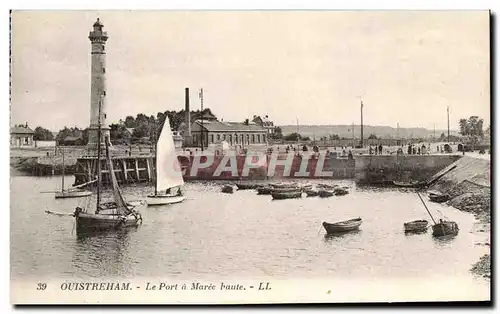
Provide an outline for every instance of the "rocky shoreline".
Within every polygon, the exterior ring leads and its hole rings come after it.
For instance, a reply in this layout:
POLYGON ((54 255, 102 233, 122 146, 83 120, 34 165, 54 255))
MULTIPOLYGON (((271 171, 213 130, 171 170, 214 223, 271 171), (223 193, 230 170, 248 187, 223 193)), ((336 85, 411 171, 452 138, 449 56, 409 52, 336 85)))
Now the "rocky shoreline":
MULTIPOLYGON (((491 243, 491 187, 473 182, 472 180, 465 179, 460 182, 454 179, 460 176, 460 167, 454 171, 459 172, 456 176, 452 174, 439 181, 433 189, 449 195, 450 199, 447 204, 459 210, 474 214, 477 221, 473 232, 487 234, 486 240, 475 244, 490 247, 491 243)), ((487 278, 491 278, 491 266, 490 261, 491 259, 490 252, 481 257, 479 261, 472 266, 471 272, 482 277, 487 278)), ((489 181, 490 172, 478 171, 482 179, 476 181, 483 182, 489 181)), ((467 168, 475 167, 469 163, 467 168)))

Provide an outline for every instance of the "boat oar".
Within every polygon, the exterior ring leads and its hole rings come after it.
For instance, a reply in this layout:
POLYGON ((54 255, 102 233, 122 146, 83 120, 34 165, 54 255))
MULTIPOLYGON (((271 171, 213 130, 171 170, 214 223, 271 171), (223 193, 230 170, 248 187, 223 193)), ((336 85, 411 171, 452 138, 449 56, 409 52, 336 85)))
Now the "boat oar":
POLYGON ((431 214, 422 198, 418 192, 417 193, 417 194, 422 202, 424 206, 429 214, 434 223, 435 225, 436 223, 436 222, 431 214))
POLYGON ((46 213, 49 214, 60 216, 69 216, 73 217, 75 215, 72 213, 63 213, 53 212, 49 210, 45 210, 46 213))
POLYGON ((39 193, 56 193, 61 191, 42 191, 39 193))

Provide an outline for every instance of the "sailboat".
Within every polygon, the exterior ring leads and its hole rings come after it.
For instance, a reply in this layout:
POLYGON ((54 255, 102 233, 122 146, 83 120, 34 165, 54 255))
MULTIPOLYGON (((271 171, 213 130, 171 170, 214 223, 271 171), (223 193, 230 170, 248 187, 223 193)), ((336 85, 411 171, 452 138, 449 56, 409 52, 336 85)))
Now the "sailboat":
MULTIPOLYGON (((73 215, 76 221, 76 231, 98 231, 103 230, 118 229, 137 226, 142 223, 142 215, 135 209, 135 205, 125 202, 118 185, 109 151, 109 137, 105 136, 106 160, 110 177, 112 191, 113 201, 107 202, 101 202, 101 190, 100 188, 102 179, 100 162, 101 152, 101 147, 100 143, 101 135, 101 128, 100 119, 99 119, 98 131, 97 178, 97 198, 95 210, 93 213, 84 208, 76 207, 73 215)), ((99 105, 99 117, 101 116, 101 102, 99 105)))
POLYGON ((155 187, 154 194, 148 195, 146 201, 149 206, 154 205, 162 205, 179 203, 185 200, 185 197, 182 193, 181 188, 184 184, 181 169, 178 161, 172 134, 168 117, 166 117, 163 128, 156 143, 155 156, 156 154, 155 178, 154 183, 155 187), (177 194, 171 194, 167 192, 176 187, 178 188, 177 194), (165 193, 159 193, 160 191, 165 193))
POLYGON ((92 195, 91 191, 78 190, 78 188, 80 188, 91 183, 96 182, 94 181, 88 182, 78 186, 73 187, 73 189, 69 189, 65 190, 64 186, 65 182, 64 183, 65 171, 65 165, 64 150, 61 146, 62 158, 62 176, 61 191, 56 191, 55 193, 55 197, 56 199, 61 198, 69 198, 86 197, 92 195))

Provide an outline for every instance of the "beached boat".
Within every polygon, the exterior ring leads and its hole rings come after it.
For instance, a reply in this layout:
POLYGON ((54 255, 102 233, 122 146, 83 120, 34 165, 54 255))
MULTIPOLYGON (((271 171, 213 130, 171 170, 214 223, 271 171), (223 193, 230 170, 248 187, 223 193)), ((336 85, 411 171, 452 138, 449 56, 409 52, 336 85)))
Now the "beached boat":
POLYGON ((222 193, 227 193, 232 194, 234 190, 233 191, 233 186, 229 185, 224 185, 222 188, 222 193))
POLYGON ((416 188, 425 186, 425 182, 414 181, 410 182, 393 181, 393 185, 399 187, 416 188))
POLYGON ((72 189, 66 189, 64 188, 65 182, 64 180, 65 176, 65 158, 64 149, 61 145, 60 150, 61 148, 62 158, 62 174, 61 191, 59 191, 55 192, 55 197, 56 199, 67 198, 71 198, 86 197, 92 195, 92 191, 81 190, 82 187, 89 184, 90 183, 96 182, 98 180, 95 180, 91 182, 85 183, 81 185, 73 187, 72 189))
POLYGON ((323 222, 323 226, 328 234, 347 232, 359 229, 359 227, 362 223, 362 219, 360 217, 352 219, 335 223, 331 223, 323 222))
POLYGON ((427 231, 428 225, 428 221, 426 220, 416 220, 410 222, 404 223, 404 226, 405 232, 420 232, 427 231))
POLYGON ((271 191, 271 195, 273 199, 279 200, 282 199, 286 199, 301 198, 302 196, 302 192, 300 189, 298 189, 293 190, 289 190, 279 191, 275 190, 271 191))
POLYGON ((442 203, 448 201, 450 197, 446 194, 436 193, 430 193, 429 196, 430 201, 437 203, 442 203))
POLYGON ((440 237, 440 236, 457 235, 459 230, 459 228, 457 223, 453 221, 446 221, 440 220, 440 222, 432 226, 433 234, 433 236, 440 237))
POLYGON ((168 117, 165 120, 165 121, 159 137, 156 143, 156 150, 155 148, 156 159, 154 185, 155 186, 154 193, 147 196, 146 201, 148 206, 157 205, 162 205, 179 203, 185 200, 181 187, 185 184, 182 175, 181 168, 178 161, 172 134, 168 117), (172 189, 177 187, 177 192, 173 194, 172 189))
POLYGON ((318 191, 318 195, 323 198, 328 197, 334 196, 335 194, 334 190, 328 189, 326 189, 322 188, 324 189, 319 189, 318 191))

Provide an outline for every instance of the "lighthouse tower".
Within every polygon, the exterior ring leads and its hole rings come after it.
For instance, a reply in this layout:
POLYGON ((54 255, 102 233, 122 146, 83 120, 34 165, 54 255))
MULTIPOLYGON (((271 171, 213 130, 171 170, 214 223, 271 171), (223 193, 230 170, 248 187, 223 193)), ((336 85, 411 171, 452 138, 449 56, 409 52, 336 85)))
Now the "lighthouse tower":
POLYGON ((87 146, 90 150, 96 149, 99 142, 103 146, 105 136, 109 136, 109 127, 106 122, 106 81, 105 77, 106 67, 106 58, 105 45, 108 38, 107 33, 103 31, 103 25, 98 19, 93 25, 93 29, 89 34, 89 39, 91 43, 91 98, 90 125, 88 133, 88 142, 87 146), (101 126, 101 140, 98 139, 98 135, 99 121, 101 126))

